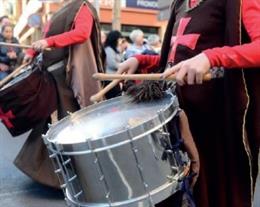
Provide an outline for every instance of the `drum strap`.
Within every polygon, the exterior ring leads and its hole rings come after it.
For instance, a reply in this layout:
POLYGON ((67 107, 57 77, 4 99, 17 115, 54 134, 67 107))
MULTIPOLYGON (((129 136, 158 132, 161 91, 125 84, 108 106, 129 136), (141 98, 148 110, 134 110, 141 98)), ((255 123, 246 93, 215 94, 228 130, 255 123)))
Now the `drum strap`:
POLYGON ((62 60, 48 67, 47 70, 48 72, 52 72, 60 68, 65 66, 64 61, 62 60))

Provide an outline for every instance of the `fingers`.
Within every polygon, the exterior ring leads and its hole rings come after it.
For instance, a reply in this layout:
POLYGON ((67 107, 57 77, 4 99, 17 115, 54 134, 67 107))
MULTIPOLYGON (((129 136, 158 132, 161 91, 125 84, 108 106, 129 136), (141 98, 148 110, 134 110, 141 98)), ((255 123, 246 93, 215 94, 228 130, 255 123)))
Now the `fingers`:
POLYGON ((189 70, 189 72, 187 74, 187 83, 190 85, 194 84, 194 83, 196 76, 196 71, 194 70, 189 70))
POLYGON ((38 41, 32 44, 33 49, 39 52, 43 50, 43 46, 40 41, 38 41))
POLYGON ((200 166, 199 161, 192 161, 191 164, 190 173, 194 175, 193 176, 190 184, 192 188, 193 188, 196 183, 199 176, 200 166))
MULTIPOLYGON (((163 74, 162 78, 164 78, 164 79, 168 77, 173 74, 176 74, 176 82, 180 85, 184 85, 185 83, 185 78, 187 74, 188 70, 188 66, 185 65, 184 62, 180 62, 180 63, 176 65, 171 68, 167 69, 163 74)), ((190 78, 190 80, 192 76, 194 76, 193 74, 190 78)), ((191 80, 190 82, 192 82, 191 80)))
POLYGON ((137 59, 133 57, 132 57, 120 64, 119 64, 118 68, 117 73, 121 74, 126 72, 127 73, 131 74, 135 73, 138 67, 139 63, 137 59))
POLYGON ((176 81, 180 86, 181 84, 181 86, 185 84, 185 78, 187 74, 188 70, 188 67, 184 65, 179 69, 181 70, 177 71, 176 77, 176 81))
POLYGON ((203 82, 203 76, 204 74, 199 72, 197 73, 196 74, 196 78, 195 76, 196 84, 202 84, 203 82))
POLYGON ((180 63, 170 68, 169 68, 163 73, 162 78, 164 79, 168 77, 173 74, 177 73, 181 68, 182 62, 180 62, 180 63))
POLYGON ((40 40, 35 42, 32 44, 33 49, 39 52, 40 52, 48 47, 48 43, 44 40, 40 40))
POLYGON ((129 66, 128 68, 127 63, 126 65, 124 61, 123 63, 120 63, 118 67, 118 69, 116 73, 121 74, 127 71, 128 71, 129 66))
POLYGON ((33 57, 29 56, 26 55, 23 60, 24 65, 26 63, 30 63, 32 61, 33 57))

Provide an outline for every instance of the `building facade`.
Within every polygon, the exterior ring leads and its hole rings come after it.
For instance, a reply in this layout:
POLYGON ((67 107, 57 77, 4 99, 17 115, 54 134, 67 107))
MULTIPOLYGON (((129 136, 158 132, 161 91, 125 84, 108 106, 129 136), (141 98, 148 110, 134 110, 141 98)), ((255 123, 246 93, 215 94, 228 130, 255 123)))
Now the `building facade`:
MULTIPOLYGON (((56 12, 60 8, 65 1, 63 0, 0 0, 0 6, 1 2, 6 5, 11 2, 12 11, 12 15, 16 22, 15 31, 15 35, 19 38, 21 42, 30 44, 29 43, 38 39, 42 36, 42 29, 44 28, 44 24, 48 21, 52 13, 56 12)), ((164 21, 159 20, 158 0, 121 0, 121 27, 121 31, 124 36, 128 36, 131 31, 138 28, 144 31, 146 37, 150 34, 158 34, 162 37, 165 31, 167 21, 163 20, 164 21)), ((102 28, 106 33, 112 29, 112 21, 114 0, 95 0, 89 0, 92 4, 98 8, 102 28)), ((120 0, 115 0, 116 1, 120 1, 120 0)))

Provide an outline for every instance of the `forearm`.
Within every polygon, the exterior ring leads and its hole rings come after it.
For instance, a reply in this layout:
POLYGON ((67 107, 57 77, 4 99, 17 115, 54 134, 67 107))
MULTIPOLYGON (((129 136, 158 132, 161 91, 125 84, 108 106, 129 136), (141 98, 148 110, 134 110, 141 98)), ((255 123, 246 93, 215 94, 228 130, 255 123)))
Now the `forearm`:
POLYGON ((135 55, 137 56, 133 56, 138 60, 139 64, 139 68, 137 69, 141 72, 139 73, 150 73, 152 72, 159 67, 160 56, 158 55, 135 55))
POLYGON ((223 66, 226 68, 235 68, 240 67, 245 68, 260 67, 260 46, 259 48, 260 40, 260 0, 246 0, 242 2, 242 18, 244 26, 246 30, 251 41, 250 43, 236 46, 232 47, 214 48, 209 50, 204 51, 204 52, 210 60, 211 66, 223 66))
POLYGON ((235 68, 246 68, 259 67, 260 65, 260 46, 259 48, 260 41, 255 41, 253 42, 248 44, 240 45, 242 46, 229 47, 215 48, 204 51, 205 55, 206 54, 210 61, 212 67, 216 67, 235 68))
POLYGON ((75 20, 75 24, 73 29, 70 31, 60 34, 56 35, 46 38, 49 47, 65 47, 72 44, 82 43, 89 39, 91 34, 93 23, 93 18, 91 13, 89 9, 85 4, 84 6, 82 6, 75 20))

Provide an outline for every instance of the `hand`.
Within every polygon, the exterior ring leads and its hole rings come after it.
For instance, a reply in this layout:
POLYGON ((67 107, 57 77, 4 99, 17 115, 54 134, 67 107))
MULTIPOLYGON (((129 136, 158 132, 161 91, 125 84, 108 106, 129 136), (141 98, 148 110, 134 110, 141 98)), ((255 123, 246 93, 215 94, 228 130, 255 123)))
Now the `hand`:
POLYGON ((9 52, 8 51, 7 56, 11 59, 17 59, 17 56, 15 52, 13 51, 9 52))
POLYGON ((29 63, 32 62, 33 57, 29 55, 25 55, 23 59, 23 64, 29 63))
POLYGON ((33 49, 39 52, 47 48, 48 48, 48 44, 46 40, 42 39, 44 40, 40 40, 33 43, 32 44, 33 49))
POLYGON ((139 65, 139 64, 138 60, 134 57, 132 57, 123 62, 119 64, 118 68, 117 73, 120 74, 124 73, 133 74, 135 73, 139 65))
POLYGON ((176 82, 180 85, 182 85, 186 84, 185 79, 187 76, 187 84, 202 84, 203 80, 203 76, 209 71, 211 65, 209 60, 207 56, 203 53, 200 54, 187 60, 183 61, 172 67, 166 70, 163 74, 163 78, 165 78, 173 74, 176 74, 176 82))

